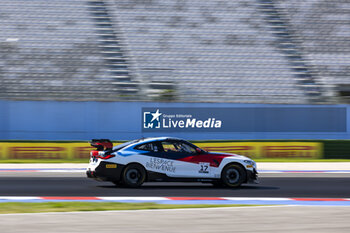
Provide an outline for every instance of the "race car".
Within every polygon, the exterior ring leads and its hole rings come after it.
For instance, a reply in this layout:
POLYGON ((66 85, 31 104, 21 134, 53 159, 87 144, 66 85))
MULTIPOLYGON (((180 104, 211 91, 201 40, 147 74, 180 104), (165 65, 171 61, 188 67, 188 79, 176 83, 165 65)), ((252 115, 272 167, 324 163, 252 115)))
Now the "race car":
POLYGON ((107 139, 93 139, 90 143, 96 150, 91 151, 90 162, 86 172, 88 178, 92 178, 99 181, 110 181, 119 186, 136 187, 140 186, 145 182, 165 182, 172 181, 183 182, 187 181, 192 182, 200 182, 229 187, 233 188, 238 187, 243 183, 257 183, 257 170, 256 163, 248 157, 235 154, 208 152, 185 140, 171 137, 158 137, 156 138, 144 138, 127 142, 114 147, 111 141, 107 139))

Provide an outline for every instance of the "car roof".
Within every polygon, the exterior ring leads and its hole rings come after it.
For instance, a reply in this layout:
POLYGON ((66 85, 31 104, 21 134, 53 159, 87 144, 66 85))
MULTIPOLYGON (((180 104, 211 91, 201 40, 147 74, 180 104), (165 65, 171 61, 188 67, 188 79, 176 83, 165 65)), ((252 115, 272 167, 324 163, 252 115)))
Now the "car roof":
POLYGON ((148 138, 143 138, 137 141, 140 142, 149 142, 156 141, 171 140, 184 140, 179 138, 173 137, 152 137, 148 138))
POLYGON ((148 138, 143 138, 139 139, 134 143, 133 143, 129 146, 134 145, 136 145, 145 143, 158 141, 171 140, 178 140, 182 141, 184 140, 179 138, 173 137, 152 137, 148 138))

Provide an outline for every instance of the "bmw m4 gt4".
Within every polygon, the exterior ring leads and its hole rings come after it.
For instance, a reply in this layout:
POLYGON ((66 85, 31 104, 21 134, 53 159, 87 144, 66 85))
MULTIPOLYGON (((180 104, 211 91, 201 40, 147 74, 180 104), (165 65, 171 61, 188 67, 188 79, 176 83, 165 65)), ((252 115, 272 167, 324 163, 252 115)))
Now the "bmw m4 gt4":
POLYGON ((243 183, 257 183, 257 170, 256 163, 248 157, 234 154, 210 152, 204 150, 182 139, 165 137, 160 137, 156 138, 146 138, 127 142, 114 147, 111 141, 107 139, 93 139, 90 143, 96 150, 91 151, 90 162, 86 172, 88 177, 101 181, 110 181, 118 185, 123 185, 129 187, 140 187, 144 182, 167 181, 175 181, 182 182, 186 181, 193 182, 213 183, 215 185, 220 185, 233 188, 239 186, 243 183))

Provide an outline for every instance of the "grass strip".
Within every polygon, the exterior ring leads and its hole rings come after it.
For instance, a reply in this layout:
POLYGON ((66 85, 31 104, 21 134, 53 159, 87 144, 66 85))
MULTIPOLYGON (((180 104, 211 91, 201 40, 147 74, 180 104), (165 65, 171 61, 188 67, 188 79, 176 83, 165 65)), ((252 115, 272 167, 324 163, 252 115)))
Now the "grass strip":
POLYGON ((44 202, 34 203, 12 202, 5 202, 0 204, 0 214, 21 213, 31 213, 54 212, 65 212, 88 211, 99 211, 122 210, 134 210, 157 209, 168 209, 191 208, 202 208, 225 207, 231 207, 254 206, 258 205, 226 205, 196 204, 186 204, 182 205, 172 204, 142 203, 131 203, 109 202, 44 202))

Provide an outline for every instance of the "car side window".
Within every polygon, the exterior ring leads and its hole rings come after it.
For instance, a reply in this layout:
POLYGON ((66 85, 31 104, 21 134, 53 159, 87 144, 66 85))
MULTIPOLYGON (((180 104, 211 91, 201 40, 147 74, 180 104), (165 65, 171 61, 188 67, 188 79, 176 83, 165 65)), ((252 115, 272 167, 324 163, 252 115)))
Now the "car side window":
POLYGON ((171 142, 165 141, 161 143, 165 152, 169 152, 184 153, 196 153, 196 149, 187 144, 182 142, 171 142))
POLYGON ((181 150, 181 152, 191 153, 192 154, 196 153, 196 149, 189 145, 185 143, 181 143, 183 142, 179 143, 179 147, 181 150))
POLYGON ((158 152, 159 150, 158 146, 156 144, 152 143, 144 143, 146 144, 142 144, 136 147, 135 148, 135 149, 140 150, 155 152, 158 152))
POLYGON ((178 152, 178 150, 176 146, 174 146, 176 145, 170 142, 165 142, 167 141, 163 142, 162 141, 162 146, 164 151, 167 152, 178 152))

